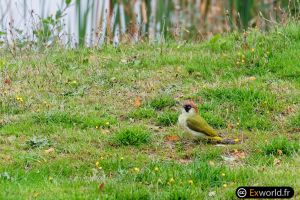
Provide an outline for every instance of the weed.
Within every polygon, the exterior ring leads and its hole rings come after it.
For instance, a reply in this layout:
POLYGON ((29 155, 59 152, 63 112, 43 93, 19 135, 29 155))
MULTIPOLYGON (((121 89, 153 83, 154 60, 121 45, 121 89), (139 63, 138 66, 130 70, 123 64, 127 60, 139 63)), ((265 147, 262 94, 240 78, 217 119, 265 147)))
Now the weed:
POLYGON ((40 148, 45 147, 49 146, 47 147, 51 146, 51 142, 46 138, 42 138, 34 137, 32 138, 27 141, 26 140, 26 144, 27 144, 29 148, 40 148))
POLYGON ((114 142, 119 145, 126 145, 124 146, 130 145, 137 146, 148 143, 150 140, 150 133, 142 127, 137 127, 128 127, 123 129, 116 133, 116 134, 113 139, 114 139, 114 142))
POLYGON ((150 102, 150 106, 155 109, 158 110, 160 110, 166 107, 171 107, 175 105, 176 105, 176 101, 172 98, 168 96, 161 96, 159 97, 158 97, 154 99, 150 102))
POLYGON ((138 119, 148 119, 156 116, 156 113, 154 109, 145 107, 141 107, 143 108, 139 108, 135 110, 128 114, 130 115, 127 115, 131 118, 138 119))

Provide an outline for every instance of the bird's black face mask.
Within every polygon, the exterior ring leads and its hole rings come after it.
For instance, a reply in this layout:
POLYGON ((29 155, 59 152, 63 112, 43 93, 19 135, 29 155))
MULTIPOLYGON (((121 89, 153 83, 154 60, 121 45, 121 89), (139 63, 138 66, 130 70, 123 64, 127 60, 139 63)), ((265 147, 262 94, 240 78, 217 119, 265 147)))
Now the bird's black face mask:
POLYGON ((185 105, 183 106, 186 112, 190 112, 188 111, 193 107, 190 105, 185 105))

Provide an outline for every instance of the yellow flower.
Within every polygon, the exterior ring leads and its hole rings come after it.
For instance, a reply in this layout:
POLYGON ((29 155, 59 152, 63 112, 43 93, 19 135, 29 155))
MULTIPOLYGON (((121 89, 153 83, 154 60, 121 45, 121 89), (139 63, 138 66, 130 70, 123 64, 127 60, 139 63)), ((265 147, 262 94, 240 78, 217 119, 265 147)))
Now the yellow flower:
POLYGON ((256 50, 253 48, 250 50, 253 52, 256 50))
POLYGON ((188 181, 189 185, 193 185, 193 180, 190 180, 188 181))
POLYGON ((169 183, 174 183, 175 182, 174 178, 170 178, 169 183))
POLYGON ((77 84, 77 82, 78 81, 74 80, 73 79, 72 84, 77 84))
POLYGON ((108 125, 111 123, 107 122, 104 124, 108 125))
POLYGON ((225 173, 221 173, 221 176, 225 176, 225 173))
POLYGON ((121 157, 120 160, 124 160, 124 157, 121 157))
POLYGON ((136 172, 140 172, 140 169, 137 167, 135 167, 134 170, 136 172))
POLYGON ((156 171, 159 171, 159 169, 160 168, 156 167, 155 166, 154 171, 158 172, 156 171))
POLYGON ((97 168, 98 166, 99 168, 99 164, 100 164, 98 160, 95 164, 97 168))
POLYGON ((223 187, 226 188, 227 186, 227 184, 223 184, 223 187))
POLYGON ((233 140, 235 141, 233 142, 239 142, 239 139, 237 138, 233 140))
POLYGON ((241 63, 238 61, 235 63, 238 65, 241 63))
POLYGON ((49 176, 48 179, 50 181, 54 180, 53 179, 53 177, 49 176))
POLYGON ((246 60, 242 59, 242 63, 245 63, 245 61, 246 60))
POLYGON ((97 129, 100 127, 98 126, 94 127, 97 129))

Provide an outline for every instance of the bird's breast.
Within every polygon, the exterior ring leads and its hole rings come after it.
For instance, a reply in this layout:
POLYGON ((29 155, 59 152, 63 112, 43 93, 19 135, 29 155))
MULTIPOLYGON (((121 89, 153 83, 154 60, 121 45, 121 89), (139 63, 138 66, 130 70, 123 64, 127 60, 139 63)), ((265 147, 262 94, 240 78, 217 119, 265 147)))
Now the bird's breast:
POLYGON ((178 117, 178 124, 193 136, 196 137, 202 137, 204 138, 205 136, 206 135, 200 132, 195 131, 191 129, 187 126, 187 117, 189 116, 182 114, 178 117))
POLYGON ((187 116, 183 114, 181 114, 178 118, 178 124, 184 128, 187 126, 186 122, 187 118, 187 116))

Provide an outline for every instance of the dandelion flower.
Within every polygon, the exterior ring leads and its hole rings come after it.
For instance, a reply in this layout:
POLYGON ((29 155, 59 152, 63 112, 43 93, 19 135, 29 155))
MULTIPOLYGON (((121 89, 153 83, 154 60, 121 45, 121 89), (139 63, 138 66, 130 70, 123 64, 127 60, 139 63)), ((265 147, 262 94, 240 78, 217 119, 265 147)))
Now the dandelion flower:
POLYGON ((189 185, 193 185, 193 180, 190 180, 188 181, 189 185))
POLYGON ((95 164, 97 168, 98 166, 99 168, 99 164, 100 164, 98 160, 95 164))
POLYGON ((50 181, 54 180, 53 179, 53 177, 49 176, 48 179, 50 181))
POLYGON ((137 167, 135 167, 134 170, 136 172, 140 172, 140 169, 137 167))
POLYGON ((110 123, 108 122, 104 123, 107 125, 110 125, 110 123))
POLYGON ((245 61, 246 60, 242 59, 242 63, 245 63, 245 61))
POLYGON ((124 157, 121 157, 120 160, 124 160, 124 157))
POLYGON ((154 171, 158 172, 156 171, 159 171, 159 169, 160 168, 156 167, 155 166, 154 171))
POLYGON ((256 50, 253 48, 250 50, 253 52, 256 50))
POLYGON ((98 126, 94 127, 97 129, 100 127, 98 126))
POLYGON ((221 176, 225 176, 225 173, 221 173, 221 176))
POLYGON ((223 187, 226 188, 227 186, 227 184, 223 184, 223 187))

